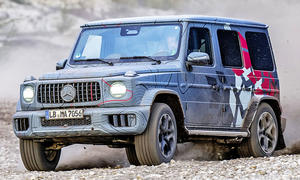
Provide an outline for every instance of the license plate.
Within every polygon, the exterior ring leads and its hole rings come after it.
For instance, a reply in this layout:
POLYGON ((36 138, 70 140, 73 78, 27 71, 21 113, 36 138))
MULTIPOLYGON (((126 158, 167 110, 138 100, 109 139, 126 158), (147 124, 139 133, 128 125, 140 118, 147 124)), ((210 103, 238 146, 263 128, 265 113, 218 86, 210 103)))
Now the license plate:
POLYGON ((49 110, 45 111, 45 117, 47 120, 64 119, 82 119, 83 117, 84 110, 82 109, 64 109, 60 110, 49 110))

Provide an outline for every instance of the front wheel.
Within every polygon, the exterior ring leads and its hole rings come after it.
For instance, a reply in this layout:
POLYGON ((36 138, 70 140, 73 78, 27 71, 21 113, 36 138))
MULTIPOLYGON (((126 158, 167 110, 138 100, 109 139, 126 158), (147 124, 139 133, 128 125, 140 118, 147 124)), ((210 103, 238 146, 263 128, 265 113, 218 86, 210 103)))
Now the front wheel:
POLYGON ((274 152, 276 148, 278 140, 278 132, 279 132, 277 119, 275 114, 271 106, 266 103, 262 103, 258 108, 257 112, 252 123, 250 130, 251 134, 250 138, 246 139, 239 149, 240 155, 243 157, 247 157, 252 156, 254 157, 271 156, 274 152))
POLYGON ((176 120, 174 115, 171 109, 167 104, 161 103, 155 103, 152 107, 151 113, 146 131, 141 135, 135 136, 135 147, 137 158, 141 165, 156 165, 160 164, 164 162, 170 162, 174 155, 176 150, 177 142, 177 133, 176 120))
POLYGON ((26 140, 20 139, 20 147, 21 157, 24 165, 27 170, 34 171, 54 171, 57 165, 61 154, 61 150, 48 150, 46 149, 47 145, 45 143, 35 142, 32 140, 26 140))
POLYGON ((136 166, 140 165, 140 163, 137 157, 135 148, 134 146, 130 146, 125 148, 127 157, 128 160, 131 165, 136 165, 136 166))

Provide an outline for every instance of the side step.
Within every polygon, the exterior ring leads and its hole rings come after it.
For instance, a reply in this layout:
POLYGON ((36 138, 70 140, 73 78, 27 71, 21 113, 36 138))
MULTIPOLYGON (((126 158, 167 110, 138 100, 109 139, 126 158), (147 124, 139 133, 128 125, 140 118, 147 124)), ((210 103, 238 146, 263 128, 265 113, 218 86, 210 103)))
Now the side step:
POLYGON ((214 136, 231 137, 249 137, 249 133, 247 131, 227 130, 220 130, 212 129, 214 130, 198 128, 197 129, 193 127, 185 127, 185 128, 188 133, 188 135, 192 135, 207 136, 214 136))

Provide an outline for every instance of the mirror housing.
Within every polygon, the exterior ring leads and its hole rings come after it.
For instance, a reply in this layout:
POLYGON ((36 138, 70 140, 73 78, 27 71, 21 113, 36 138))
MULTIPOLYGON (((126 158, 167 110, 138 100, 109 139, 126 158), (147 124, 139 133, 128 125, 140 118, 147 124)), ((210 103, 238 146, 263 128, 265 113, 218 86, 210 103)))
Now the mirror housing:
POLYGON ((210 58, 208 54, 203 52, 192 52, 188 55, 187 59, 187 63, 190 65, 196 64, 197 65, 206 65, 210 63, 210 58))
POLYGON ((61 60, 56 63, 56 70, 59 70, 64 69, 67 62, 67 59, 63 59, 65 60, 61 60))

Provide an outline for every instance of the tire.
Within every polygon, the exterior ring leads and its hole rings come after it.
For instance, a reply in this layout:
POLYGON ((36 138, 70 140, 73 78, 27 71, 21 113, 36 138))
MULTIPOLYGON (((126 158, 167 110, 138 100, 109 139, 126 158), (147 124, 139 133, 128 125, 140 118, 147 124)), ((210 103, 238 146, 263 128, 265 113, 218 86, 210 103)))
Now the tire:
POLYGON ((130 146, 125 148, 126 149, 126 153, 127 157, 128 160, 131 165, 136 165, 136 166, 140 165, 140 163, 137 157, 135 148, 134 146, 130 146))
POLYGON ((278 140, 279 129, 278 128, 278 122, 275 114, 273 110, 270 105, 266 103, 263 103, 259 105, 258 109, 250 128, 250 134, 251 132, 250 138, 246 139, 245 140, 238 149, 241 157, 251 157, 249 156, 258 157, 271 156, 274 152, 276 148, 278 140))
POLYGON ((163 103, 154 103, 151 112, 149 120, 148 125, 145 131, 142 135, 135 136, 135 147, 137 158, 141 165, 158 165, 164 162, 166 163, 170 161, 173 157, 175 153, 177 144, 177 133, 176 120, 174 115, 170 107, 163 103))
POLYGON ((22 160, 24 165, 27 170, 32 171, 54 171, 57 165, 61 154, 61 150, 45 150, 45 144, 43 143, 34 142, 33 140, 24 140, 20 139, 20 151, 22 160))

